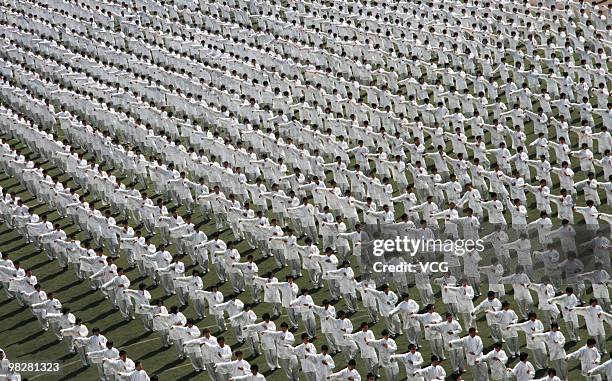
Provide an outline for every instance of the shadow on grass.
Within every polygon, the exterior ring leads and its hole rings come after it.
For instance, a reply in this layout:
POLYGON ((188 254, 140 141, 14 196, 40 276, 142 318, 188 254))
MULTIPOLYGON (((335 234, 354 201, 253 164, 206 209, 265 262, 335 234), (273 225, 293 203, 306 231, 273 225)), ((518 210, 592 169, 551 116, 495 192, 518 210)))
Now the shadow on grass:
MULTIPOLYGON (((38 331, 37 331, 22 339, 18 341, 6 345, 6 347, 11 347, 15 345, 20 345, 36 339, 40 337, 42 332, 38 331)), ((40 347, 29 353, 28 354, 36 353, 45 349, 47 349, 42 347, 40 347)), ((56 344, 56 341, 54 341, 49 343, 48 347, 50 347, 56 344)))
MULTIPOLYGON (((2 321, 5 319, 11 318, 18 314, 19 314, 27 309, 27 307, 23 306, 24 307, 20 307, 17 309, 18 310, 12 311, 4 315, 0 316, 0 321, 2 321)), ((11 300, 13 300, 12 298, 11 300)))
POLYGON ((138 343, 142 340, 151 335, 152 335, 153 332, 149 331, 150 332, 146 332, 141 335, 137 337, 135 337, 117 346, 119 348, 120 348, 133 345, 138 343))
POLYGON ((67 300, 67 303, 71 303, 76 302, 88 296, 88 295, 97 294, 97 292, 96 290, 88 289, 88 290, 67 300))
POLYGON ((58 379, 58 381, 71 380, 73 379, 81 373, 87 370, 82 367, 80 367, 80 368, 74 371, 69 373, 58 379))
POLYGON ((33 270, 33 271, 46 266, 47 265, 51 264, 53 262, 46 261, 42 261, 44 262, 40 262, 34 265, 29 267, 29 269, 33 270))
MULTIPOLYGON (((145 355, 140 358, 140 360, 145 360, 153 357, 157 355, 170 349, 170 347, 165 348, 162 346, 154 350, 145 354, 145 355)), ((176 359, 173 363, 167 364, 161 369, 168 369, 175 366, 176 365, 180 364, 183 360, 176 359), (170 365, 174 363, 177 363, 174 365, 170 365)), ((158 373, 162 370, 158 369, 153 373, 158 373)))
POLYGON ((37 250, 35 251, 22 257, 18 257, 19 261, 24 262, 31 259, 36 257, 40 255, 42 255, 43 251, 41 250, 37 250))
MULTIPOLYGON (((154 371, 155 374, 158 374, 171 369, 182 364, 182 363, 186 361, 185 359, 175 359, 175 360, 154 371)), ((145 357, 141 358, 144 359, 144 358, 145 357)))
MULTIPOLYGON (((22 357, 42 352, 50 348, 59 344, 61 343, 56 340, 47 343, 29 352, 22 355, 22 357)), ((36 333, 36 337, 40 336, 40 333, 36 333)))
MULTIPOLYGON (((23 240, 21 239, 23 238, 19 236, 15 236, 17 237, 14 237, 2 242, 0 242, 0 246, 5 246, 15 242, 23 240)), ((28 245, 27 243, 23 243, 23 244, 5 251, 5 252, 9 253, 20 249, 27 246, 28 245)))
POLYGON ((122 319, 119 319, 121 320, 112 325, 108 327, 103 331, 107 332, 111 332, 119 328, 124 326, 129 323, 122 319))
POLYGON ((59 271, 59 272, 52 273, 38 280, 39 283, 44 283, 55 278, 59 276, 63 273, 63 271, 59 271))
POLYGON ((77 286, 83 282, 82 280, 78 280, 78 279, 73 282, 62 287, 56 290, 56 293, 61 293, 61 292, 69 290, 69 289, 77 286))
POLYGON ((37 321, 36 317, 32 316, 26 320, 21 320, 16 323, 12 326, 0 332, 8 332, 19 328, 30 323, 37 321))
POLYGON ((192 371, 192 372, 182 377, 177 379, 179 381, 186 381, 195 379, 197 376, 201 374, 202 373, 195 372, 197 371, 192 371))
MULTIPOLYGON (((112 309, 100 314, 95 315, 97 316, 96 317, 88 321, 90 323, 94 323, 104 319, 112 315, 116 312, 118 312, 114 309, 112 309)), ((100 304, 103 300, 100 300, 89 304, 92 305, 96 305, 100 304)), ((87 309, 84 306, 83 310, 87 309)))

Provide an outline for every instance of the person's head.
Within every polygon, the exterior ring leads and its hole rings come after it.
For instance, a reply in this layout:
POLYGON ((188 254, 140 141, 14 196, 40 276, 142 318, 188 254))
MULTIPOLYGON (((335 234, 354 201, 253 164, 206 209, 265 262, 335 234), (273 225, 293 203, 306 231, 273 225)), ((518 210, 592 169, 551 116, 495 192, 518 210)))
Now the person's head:
POLYGON ((477 329, 474 327, 470 327, 468 331, 469 336, 471 337, 475 337, 477 334, 477 329))
POLYGON ((519 360, 523 362, 526 362, 529 356, 528 353, 524 352, 521 352, 519 356, 519 360))
POLYGON ((559 326, 558 323, 554 322, 552 324, 551 322, 550 330, 553 332, 555 332, 559 330, 559 326))
POLYGON ((349 370, 352 370, 356 368, 356 361, 353 359, 352 359, 348 361, 347 366, 349 370))
POLYGON ((440 360, 437 355, 432 355, 430 359, 432 367, 433 366, 435 366, 439 365, 440 361, 440 360))
POLYGON ((592 348, 596 345, 596 340, 593 338, 588 338, 586 343, 587 347, 592 348))
POLYGON ((251 371, 252 375, 257 375, 259 370, 258 365, 256 364, 252 364, 251 367, 251 371))

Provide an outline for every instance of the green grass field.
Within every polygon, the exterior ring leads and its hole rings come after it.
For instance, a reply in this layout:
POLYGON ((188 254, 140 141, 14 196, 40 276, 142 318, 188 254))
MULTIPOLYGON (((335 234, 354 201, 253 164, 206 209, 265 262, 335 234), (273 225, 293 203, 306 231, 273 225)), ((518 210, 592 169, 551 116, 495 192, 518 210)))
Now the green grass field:
MULTIPOLYGON (((145 332, 139 319, 126 323, 100 292, 91 291, 88 282, 79 281, 72 270, 62 272, 56 263, 49 262, 45 254, 28 244, 15 232, 3 225, 0 229, 0 252, 10 253, 12 259, 21 262, 22 267, 33 269, 44 289, 48 291, 54 291, 63 304, 70 307, 75 315, 83 319, 88 328, 99 327, 106 336, 114 341, 116 347, 127 350, 130 358, 143 361, 149 375, 158 374, 161 380, 179 380, 206 379, 207 375, 196 375, 188 360, 178 360, 175 348, 163 349, 158 334, 145 332)), ((3 294, 0 298, 0 348, 4 349, 12 361, 63 361, 63 376, 38 374, 29 377, 30 380, 93 380, 97 378, 96 370, 82 367, 77 355, 67 353, 66 344, 57 342, 51 332, 42 332, 36 320, 28 310, 19 307, 15 301, 8 301, 3 294)), ((85 240, 85 235, 68 219, 63 219, 53 210, 38 202, 15 180, 3 175, 0 179, 0 186, 12 192, 16 192, 30 207, 31 211, 39 214, 48 214, 51 221, 60 223, 65 231, 74 239, 85 240)), ((70 178, 39 158, 36 153, 27 153, 28 158, 36 158, 37 163, 50 171, 51 175, 65 182, 70 178)), ((176 297, 165 297, 160 287, 148 287, 154 298, 164 298, 166 307, 178 304, 176 297)), ((209 234, 215 230, 214 223, 202 221, 202 216, 196 211, 193 220, 200 224, 200 229, 209 234)), ((493 344, 482 316, 477 323, 486 346, 493 344)), ((259 262, 260 274, 275 268, 272 258, 259 262)), ((216 326, 211 316, 197 322, 199 328, 209 327, 215 332, 216 326)), ((365 311, 359 311, 351 318, 355 326, 367 319, 365 311)), ((577 362, 572 362, 570 380, 581 380, 577 362)), ((407 341, 403 335, 397 339, 399 354, 407 351, 407 341)), ((206 288, 219 281, 213 271, 204 278, 206 288)), ((266 376, 270 380, 282 380, 286 378, 282 370, 278 370, 266 376)), ((135 270, 126 273, 134 285, 142 281, 135 270)), ((269 311, 269 307, 262 303, 253 308, 258 316, 269 311)), ((248 360, 259 365, 263 371, 268 370, 262 356, 248 360)), ((326 296, 327 292, 324 288, 312 296, 319 304, 326 296)), ((236 342, 232 329, 223 333, 230 345, 236 342)), ((337 369, 344 367, 344 355, 335 356, 337 369)), ((249 249, 245 241, 236 246, 244 256, 249 249)), ((530 217, 534 218, 538 214, 530 197, 530 217)), ((182 312, 188 317, 195 317, 195 312, 191 306, 182 312)), ((220 288, 225 295, 232 295, 231 287, 227 284, 220 288)), ((383 328, 380 323, 371 328, 378 337, 383 328)), ((427 362, 430 353, 426 344, 421 350, 427 362)), ((227 230, 221 235, 224 240, 233 240, 231 233, 227 230)), ((252 302, 247 292, 239 297, 246 303, 252 302)), ((27 149, 20 141, 12 140, 10 144, 27 149)), ((302 278, 297 281, 300 286, 307 286, 308 279, 302 278)), ((103 210, 108 207, 97 200, 95 207, 103 210)), ((275 274, 280 280, 287 273, 286 269, 275 274)), ((418 294, 412 286, 408 291, 418 300, 418 294)), ((447 309, 438 301, 438 310, 441 314, 447 309)), ((580 331, 583 339, 588 336, 583 324, 580 331)), ((566 349, 570 351, 578 348, 578 345, 568 345, 566 349)), ((121 258, 117 266, 126 266, 125 259, 121 258)), ((315 341, 317 348, 325 342, 320 339, 315 341)), ((335 308, 343 309, 345 303, 341 301, 335 308)), ((473 379, 468 371, 463 377, 468 380, 473 379)), ((191 268, 190 258, 184 258, 185 263, 191 268)), ((131 226, 136 226, 138 222, 130 221, 131 226)), ((577 172, 577 177, 584 177, 583 173, 577 172)), ((277 320, 278 324, 286 316, 282 316, 277 320)), ((151 280, 146 279, 145 283, 152 285, 151 280)), ((67 185, 77 186, 70 180, 67 185)), ((179 214, 185 214, 185 210, 179 210, 179 214)), ((158 240, 154 237, 153 242, 158 245, 158 240)), ((261 257, 255 250, 256 259, 261 257)), ((524 334, 520 340, 524 345, 524 334)), ((246 348, 244 353, 251 354, 246 348)), ((443 364, 449 371, 448 364, 443 364)))

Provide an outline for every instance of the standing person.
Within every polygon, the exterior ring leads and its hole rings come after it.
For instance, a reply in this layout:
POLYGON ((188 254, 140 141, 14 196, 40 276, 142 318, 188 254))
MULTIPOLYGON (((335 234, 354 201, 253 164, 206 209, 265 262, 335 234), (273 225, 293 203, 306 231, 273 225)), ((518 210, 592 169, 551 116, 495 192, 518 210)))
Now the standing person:
POLYGON ((501 381, 506 379, 507 373, 506 369, 506 365, 508 358, 505 352, 502 347, 502 342, 498 342, 494 344, 494 349, 485 355, 476 360, 476 363, 486 362, 491 370, 490 379, 494 381, 501 381))
POLYGON ((531 340, 538 341, 543 341, 547 346, 549 353, 549 359, 559 378, 563 381, 568 381, 567 374, 566 353, 564 348, 565 342, 565 338, 562 332, 561 332, 557 323, 551 323, 551 331, 543 333, 533 334, 531 340))
POLYGON ((204 370, 208 370, 211 380, 216 381, 216 374, 214 371, 214 360, 211 356, 210 346, 204 344, 207 343, 213 345, 217 343, 217 338, 211 334, 210 329, 207 328, 203 329, 199 338, 184 342, 185 350, 196 372, 200 372, 204 370))
POLYGON ((231 381, 266 381, 266 379, 264 375, 260 373, 259 374, 259 369, 258 365, 254 364, 252 364, 250 370, 250 374, 239 376, 232 377, 228 380, 231 381))
POLYGON ((353 325, 350 319, 347 318, 344 311, 338 311, 336 320, 332 317, 326 317, 327 320, 331 321, 334 339, 338 346, 338 350, 343 352, 345 357, 348 361, 354 358, 354 355, 358 348, 354 341, 344 335, 353 333, 353 325))
POLYGON ((468 336, 449 342, 449 346, 452 348, 459 347, 463 347, 467 361, 467 365, 471 367, 475 380, 488 380, 488 370, 486 364, 477 360, 482 356, 484 347, 482 340, 477 333, 476 328, 470 327, 468 332, 468 336))
POLYGON ((432 352, 437 357, 435 358, 444 360, 443 342, 442 335, 437 331, 428 326, 442 322, 442 318, 435 310, 435 306, 429 303, 425 308, 425 312, 411 315, 411 318, 416 319, 424 326, 425 338, 429 343, 432 352))
POLYGON ((512 369, 508 368, 508 372, 510 376, 514 376, 517 381, 528 381, 533 379, 535 375, 535 370, 532 364, 528 360, 528 354, 523 352, 519 356, 519 362, 512 369))
POLYGON ((307 289, 301 289, 301 295, 292 301, 291 304, 292 308, 294 308, 301 314, 303 323, 307 333, 309 334, 311 338, 315 337, 316 333, 316 321, 314 316, 314 312, 311 307, 314 306, 314 302, 307 289))
MULTIPOLYGON (((312 355, 316 355, 316 347, 310 341, 310 336, 306 333, 302 333, 301 337, 302 343, 295 347, 290 349, 300 361, 302 371, 307 381, 315 381, 317 376, 317 367, 313 362, 310 356, 312 355)), ((297 379, 297 359, 296 361, 296 381, 297 379)), ((282 364, 280 365, 283 367, 286 365, 282 364)))
POLYGON ((314 305, 310 307, 316 315, 318 315, 320 319, 321 332, 325 337, 332 352, 331 353, 335 354, 338 350, 337 346, 336 337, 334 334, 334 329, 333 320, 327 318, 335 318, 336 314, 336 310, 334 306, 330 305, 329 300, 323 300, 323 306, 314 305))
POLYGON ((597 347, 596 346, 596 340, 593 338, 588 338, 585 346, 583 346, 574 352, 567 355, 565 361, 577 359, 581 361, 581 374, 585 377, 587 381, 600 381, 601 377, 596 374, 590 374, 589 372, 597 366, 601 360, 601 356, 597 347))
POLYGON ((401 331, 401 323, 397 315, 391 315, 390 312, 394 310, 398 300, 398 298, 395 292, 391 291, 388 285, 385 284, 381 286, 381 291, 377 290, 365 290, 366 293, 373 292, 377 299, 380 313, 381 313, 383 321, 387 330, 393 335, 399 334, 401 331))
POLYGON ((491 337, 497 342, 502 342, 502 333, 500 329, 500 326, 494 314, 486 313, 489 311, 496 312, 502 309, 502 303, 494 296, 496 295, 494 291, 488 291, 487 298, 475 307, 472 311, 472 315, 475 316, 481 311, 485 311, 486 322, 490 330, 491 337))
POLYGON ((86 353, 95 352, 101 350, 105 348, 108 341, 106 337, 100 333, 100 328, 92 328, 92 336, 86 337, 76 337, 74 340, 76 344, 78 354, 84 366, 90 366, 91 363, 86 353))
POLYGON ((87 352, 86 355, 91 363, 93 363, 96 365, 101 381, 106 379, 104 367, 104 359, 114 360, 119 358, 119 350, 115 348, 113 343, 110 339, 106 343, 105 348, 103 349, 91 352, 87 352))
POLYGON ((519 329, 525 333, 526 337, 526 346, 531 352, 533 360, 533 364, 536 370, 546 369, 548 368, 546 359, 547 357, 546 346, 544 342, 530 339, 535 333, 541 333, 544 331, 544 327, 541 321, 537 317, 536 312, 530 312, 528 315, 528 320, 522 323, 511 324, 507 327, 514 329, 519 329))
POLYGON ((216 344, 205 342, 204 344, 210 352, 211 356, 211 360, 213 361, 212 368, 213 369, 209 369, 209 374, 215 373, 217 381, 228 381, 230 376, 228 367, 222 366, 216 366, 219 364, 226 363, 230 361, 232 356, 232 351, 230 346, 225 344, 225 340, 223 336, 218 336, 216 344))
POLYGON ((467 279, 460 280, 461 286, 444 286, 444 289, 455 294, 457 302, 457 308, 459 315, 462 317, 465 328, 474 327, 474 322, 472 312, 474 310, 474 306, 472 300, 475 296, 474 289, 468 283, 467 279))
POLYGON ((117 268, 117 275, 101 286, 101 289, 106 290, 111 301, 114 307, 119 309, 121 314, 125 321, 129 321, 132 320, 131 312, 132 310, 132 305, 131 300, 123 291, 127 290, 131 284, 128 278, 124 273, 123 268, 117 268))
POLYGON ((605 374, 607 380, 612 380, 612 359, 608 359, 607 361, 600 365, 596 366, 587 372, 588 376, 596 375, 605 374))
POLYGON ((289 327, 285 321, 280 324, 281 331, 275 331, 267 330, 262 332, 262 335, 273 335, 276 344, 279 367, 284 370, 287 380, 292 381, 298 381, 298 359, 296 356, 293 344, 295 340, 293 334, 288 331, 289 327))
POLYGON ((132 381, 151 381, 147 373, 144 369, 142 362, 136 361, 134 364, 134 369, 130 371, 126 372, 118 372, 117 374, 125 379, 132 381))
POLYGON ((518 335, 515 329, 507 326, 518 322, 518 317, 514 311, 510 307, 509 302, 505 301, 502 304, 502 311, 487 311, 486 313, 493 316, 500 326, 502 337, 506 342, 507 348, 510 354, 510 358, 515 358, 519 356, 519 350, 518 335))
POLYGON ((291 304, 297 297, 299 290, 298 285, 294 281, 294 277, 290 275, 286 277, 286 282, 269 282, 265 284, 266 288, 279 290, 281 294, 281 303, 287 313, 288 318, 293 330, 298 328, 297 318, 298 308, 291 304))
POLYGON ((313 364, 315 368, 316 376, 316 381, 325 381, 335 367, 335 363, 332 356, 329 353, 329 349, 327 345, 321 345, 321 354, 308 354, 307 356, 313 364))
POLYGON ((356 282, 356 289, 360 292, 362 303, 367 312, 371 322, 374 324, 378 322, 377 299, 375 293, 370 291, 376 289, 376 285, 374 281, 373 281, 367 279, 360 282, 356 282))
POLYGON ((408 293, 402 294, 402 301, 394 309, 389 312, 389 316, 393 316, 394 314, 398 314, 403 322, 403 330, 407 333, 407 338, 410 344, 418 345, 420 333, 420 325, 419 321, 415 319, 411 319, 411 315, 418 312, 420 308, 417 302, 411 299, 408 293))
POLYGON ((385 372, 386 378, 389 381, 399 381, 399 367, 396 361, 394 361, 391 357, 397 349, 397 343, 390 336, 390 332, 386 329, 381 332, 382 338, 377 340, 367 340, 367 344, 375 348, 378 352, 381 366, 385 372))
POLYGON ((589 301, 589 306, 581 307, 574 307, 570 310, 585 318, 588 334, 596 341, 597 347, 601 353, 607 353, 606 344, 606 335, 602 317, 603 309, 598 303, 598 300, 592 297, 589 301))
POLYGON ((356 360, 351 360, 347 362, 347 367, 337 372, 331 374, 327 376, 327 380, 331 380, 342 381, 346 380, 357 381, 361 381, 361 377, 359 373, 356 369, 356 360))
POLYGON ((419 375, 426 380, 445 380, 447 374, 443 367, 439 365, 441 360, 436 356, 432 355, 430 360, 431 364, 427 367, 415 371, 415 375, 419 375))
POLYGON ((266 287, 267 284, 274 283, 278 283, 278 279, 273 276, 271 272, 267 272, 263 277, 255 276, 253 278, 254 288, 256 288, 258 292, 255 292, 254 301, 258 305, 260 301, 259 296, 259 291, 263 289, 264 293, 264 297, 263 301, 272 305, 272 312, 273 316, 280 316, 281 312, 281 294, 279 289, 275 287, 266 287))
POLYGON ((368 345, 368 341, 372 341, 376 338, 371 330, 370 330, 367 322, 362 322, 360 326, 360 331, 353 333, 346 333, 344 336, 354 341, 354 343, 358 346, 361 356, 365 364, 366 370, 375 374, 378 374, 378 365, 379 367, 378 357, 374 348, 368 345))
POLYGON ((445 321, 438 323, 428 325, 426 328, 431 328, 437 331, 442 335, 444 344, 450 358, 451 366, 453 372, 461 372, 465 369, 463 348, 459 345, 453 346, 451 343, 459 340, 459 333, 461 333, 463 329, 457 320, 453 316, 451 312, 446 312, 445 321))
POLYGON ((549 304, 547 301, 555 296, 555 291, 554 287, 550 282, 550 278, 546 275, 542 277, 542 284, 534 283, 528 284, 528 288, 537 292, 538 296, 538 308, 541 313, 544 326, 549 328, 552 321, 556 321, 559 314, 559 310, 555 304, 549 304))
POLYGON ((279 367, 276 343, 275 337, 271 335, 266 335, 262 333, 265 331, 276 331, 276 326, 267 312, 262 315, 262 322, 246 326, 245 330, 252 330, 260 334, 262 350, 263 350, 265 359, 269 369, 272 371, 279 367))
MULTIPOLYGON (((565 321, 565 325, 569 335, 570 340, 575 341, 580 341, 580 338, 578 334, 579 327, 577 314, 573 309, 578 306, 579 302, 572 287, 567 287, 564 294, 548 299, 548 304, 558 304, 563 315, 563 320, 565 321)), ((562 376, 559 373, 558 376, 562 376)))
POLYGON ((123 292, 125 296, 131 298, 134 302, 129 304, 132 306, 131 313, 130 313, 133 318, 135 314, 139 314, 144 325, 146 330, 152 330, 152 320, 148 318, 140 306, 149 305, 151 298, 151 294, 146 289, 146 284, 142 283, 138 285, 138 290, 125 289, 123 292))
POLYGON ((421 354, 417 349, 416 344, 408 344, 408 352, 403 354, 395 354, 391 355, 391 359, 404 363, 406 373, 407 377, 407 381, 417 381, 417 376, 416 372, 421 369, 421 365, 424 363, 423 358, 421 354))
POLYGON ((116 380, 116 374, 123 372, 130 372, 135 370, 135 362, 127 356, 127 352, 124 350, 120 350, 118 358, 103 358, 103 366, 105 370, 105 374, 108 375, 111 380, 116 380))

